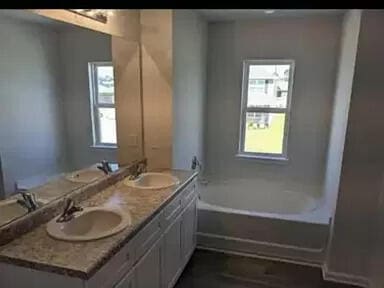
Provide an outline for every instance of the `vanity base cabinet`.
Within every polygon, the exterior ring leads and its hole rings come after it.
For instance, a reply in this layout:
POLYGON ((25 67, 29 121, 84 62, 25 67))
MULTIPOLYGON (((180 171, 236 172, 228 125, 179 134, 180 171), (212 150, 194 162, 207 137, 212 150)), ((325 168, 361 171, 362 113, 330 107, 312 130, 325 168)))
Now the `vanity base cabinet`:
POLYGON ((141 232, 132 240, 132 244, 135 248, 135 259, 136 263, 129 273, 113 288, 172 288, 176 283, 178 279, 189 260, 196 246, 197 214, 197 196, 196 181, 193 181, 177 196, 168 204, 158 216, 143 228, 141 232))
POLYGON ((0 263, 0 288, 40 288, 44 287, 69 288, 172 288, 176 283, 184 268, 188 262, 196 246, 197 212, 197 201, 196 180, 194 180, 182 191, 130 241, 97 272, 88 280, 52 273, 27 268, 4 263, 0 263))
POLYGON ((135 273, 135 269, 132 269, 127 275, 123 277, 123 278, 118 284, 113 287, 115 288, 134 288, 135 286, 135 277, 134 279, 135 273))
POLYGON ((5 263, 0 263, 0 288, 41 288, 45 287, 64 288, 84 288, 84 283, 82 279, 70 277, 53 273, 47 272, 19 266, 17 266, 5 263))
POLYGON ((162 288, 172 288, 176 283, 179 277, 183 271, 191 256, 196 246, 197 216, 197 194, 195 181, 184 190, 180 199, 183 204, 183 208, 177 217, 164 234, 163 247, 163 282, 162 288))
POLYGON ((128 286, 117 287, 120 288, 161 288, 161 267, 162 269, 161 260, 161 238, 143 257, 136 265, 134 269, 134 284, 133 287, 130 281, 128 286))
POLYGON ((171 225, 163 237, 163 274, 163 281, 162 288, 170 288, 174 285, 177 280, 179 271, 182 265, 181 260, 182 260, 181 249, 182 242, 181 241, 182 237, 181 236, 182 227, 181 229, 182 219, 180 215, 171 225))
POLYGON ((181 232, 182 236, 182 262, 186 264, 188 261, 196 246, 197 214, 197 197, 195 197, 188 205, 185 209, 182 216, 181 232))

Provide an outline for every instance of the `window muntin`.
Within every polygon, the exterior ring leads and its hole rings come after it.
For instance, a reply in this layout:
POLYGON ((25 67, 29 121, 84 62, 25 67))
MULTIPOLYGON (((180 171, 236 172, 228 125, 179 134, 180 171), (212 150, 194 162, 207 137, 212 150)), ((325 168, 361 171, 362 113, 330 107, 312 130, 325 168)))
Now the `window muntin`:
POLYGON ((290 110, 290 101, 292 89, 294 66, 294 60, 245 60, 243 64, 242 100, 240 133, 239 146, 239 156, 265 159, 280 160, 287 160, 287 144, 290 110))
POLYGON ((93 146, 98 147, 116 147, 117 143, 116 128, 116 118, 115 99, 114 80, 113 67, 111 62, 89 62, 89 68, 91 109, 93 146))

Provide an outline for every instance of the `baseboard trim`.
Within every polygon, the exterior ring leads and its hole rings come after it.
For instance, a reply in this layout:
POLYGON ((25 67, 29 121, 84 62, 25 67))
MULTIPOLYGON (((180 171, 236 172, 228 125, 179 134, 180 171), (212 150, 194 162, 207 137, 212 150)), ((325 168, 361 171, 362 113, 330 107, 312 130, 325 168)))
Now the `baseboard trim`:
POLYGON ((276 259, 280 261, 285 260, 294 263, 321 267, 323 262, 324 254, 324 249, 314 249, 266 242, 244 239, 212 234, 198 232, 197 235, 199 247, 210 248, 244 254, 248 256, 253 255, 257 255, 257 257, 266 257, 276 259))
POLYGON ((321 264, 317 263, 307 262, 303 261, 299 261, 291 259, 283 258, 275 256, 261 255, 262 254, 252 253, 253 254, 243 252, 239 252, 231 250, 224 249, 220 249, 208 247, 198 245, 196 248, 198 250, 202 250, 209 251, 231 255, 245 257, 251 258, 255 258, 269 260, 281 262, 307 266, 318 268, 321 268, 321 264))
POLYGON ((324 251, 324 249, 322 248, 314 248, 298 247, 300 246, 282 244, 255 240, 238 238, 236 237, 227 236, 208 233, 198 232, 197 233, 198 236, 205 237, 214 238, 222 240, 233 241, 258 245, 271 247, 276 248, 290 249, 293 250, 309 252, 314 253, 320 253, 324 251))
POLYGON ((328 266, 325 264, 322 265, 322 270, 323 278, 328 281, 339 283, 341 283, 358 286, 366 288, 370 287, 370 283, 368 278, 366 277, 354 275, 346 273, 339 272, 329 271, 328 266))

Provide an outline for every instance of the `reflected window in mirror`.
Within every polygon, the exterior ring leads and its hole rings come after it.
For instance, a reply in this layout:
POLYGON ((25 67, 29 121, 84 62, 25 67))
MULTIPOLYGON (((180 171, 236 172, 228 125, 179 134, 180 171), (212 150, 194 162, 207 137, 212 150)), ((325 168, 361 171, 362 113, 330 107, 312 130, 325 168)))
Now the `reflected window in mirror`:
POLYGON ((115 102, 114 79, 114 74, 112 62, 91 62, 89 65, 89 69, 91 108, 93 147, 117 148, 116 127, 116 115, 115 102))

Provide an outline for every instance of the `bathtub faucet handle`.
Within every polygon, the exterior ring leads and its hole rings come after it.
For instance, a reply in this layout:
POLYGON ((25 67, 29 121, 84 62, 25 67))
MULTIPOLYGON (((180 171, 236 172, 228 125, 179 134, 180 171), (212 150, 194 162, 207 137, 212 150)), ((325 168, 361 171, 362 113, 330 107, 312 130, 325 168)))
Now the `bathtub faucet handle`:
POLYGON ((199 172, 200 171, 202 167, 200 162, 198 160, 196 156, 195 155, 192 159, 191 169, 194 170, 196 170, 196 168, 199 168, 199 172))

